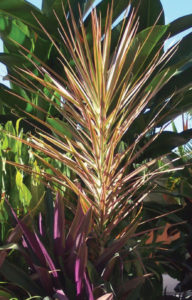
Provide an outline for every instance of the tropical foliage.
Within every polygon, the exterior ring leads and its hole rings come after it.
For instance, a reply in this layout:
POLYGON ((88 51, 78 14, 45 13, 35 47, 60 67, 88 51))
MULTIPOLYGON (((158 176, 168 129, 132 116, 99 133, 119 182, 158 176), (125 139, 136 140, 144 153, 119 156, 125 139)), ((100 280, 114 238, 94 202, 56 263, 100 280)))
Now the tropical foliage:
MULTIPOLYGON (((162 294, 162 273, 170 262, 172 249, 165 258, 166 247, 155 241, 149 244, 147 234, 152 230, 158 233, 163 229, 166 221, 161 222, 164 215, 171 223, 184 225, 182 215, 178 212, 182 205, 176 201, 167 213, 167 206, 146 202, 163 189, 161 183, 166 174, 181 169, 180 165, 172 166, 178 159, 172 160, 164 159, 165 155, 175 147, 185 143, 191 138, 191 130, 185 130, 181 133, 163 131, 164 125, 180 112, 190 108, 191 82, 188 75, 191 70, 190 34, 179 44, 164 53, 163 44, 165 39, 189 27, 192 19, 190 15, 168 25, 164 25, 164 16, 160 13, 162 8, 159 1, 143 1, 140 7, 137 1, 131 1, 129 7, 127 1, 115 2, 111 6, 109 1, 101 1, 90 15, 93 1, 81 1, 78 10, 74 1, 43 1, 42 12, 24 1, 12 1, 1 1, 0 8, 1 14, 0 23, 2 27, 5 50, 0 59, 7 64, 11 88, 1 86, 1 102, 2 122, 8 121, 4 129, 10 133, 7 138, 2 130, 2 162, 7 162, 7 166, 2 165, 2 192, 9 196, 7 201, 3 198, 2 206, 7 218, 13 215, 18 225, 8 235, 7 241, 1 248, 0 272, 2 276, 1 295, 8 299, 15 296, 24 299, 31 297, 61 299, 136 299, 151 299, 162 294), (5 181, 9 169, 17 188, 14 194, 9 193, 10 182, 5 181), (11 122, 13 110, 16 115, 25 119, 16 122, 16 130, 11 122), (28 213, 20 220, 18 216, 18 208, 20 204, 28 213), (55 203, 44 193, 46 189, 57 195, 55 203), (24 272, 15 265, 17 259, 24 268, 24 272), (143 5, 148 5, 152 10, 143 10, 143 5), (150 297, 146 291, 152 286, 152 291, 150 297), (116 20, 124 11, 124 18, 116 20), (24 259, 19 257, 17 251, 23 254, 24 259), (14 195, 20 199, 14 202, 14 195), (37 195, 33 195, 35 185, 37 195), (18 122, 22 122, 21 130, 18 122)), ((170 268, 175 271, 175 265, 173 260, 170 268)), ((169 193, 169 189, 163 188, 164 192, 169 193)))

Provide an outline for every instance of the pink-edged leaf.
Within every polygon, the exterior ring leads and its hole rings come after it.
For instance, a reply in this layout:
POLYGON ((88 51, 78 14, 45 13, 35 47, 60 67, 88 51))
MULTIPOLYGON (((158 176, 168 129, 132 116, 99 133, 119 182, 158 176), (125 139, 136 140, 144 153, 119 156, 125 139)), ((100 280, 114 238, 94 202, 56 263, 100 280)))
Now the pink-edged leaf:
POLYGON ((54 239, 54 252, 56 255, 57 256, 62 256, 64 252, 65 242, 65 222, 64 207, 64 203, 62 198, 60 194, 58 193, 57 192, 56 199, 54 213, 54 233, 53 231, 54 239))
POLYGON ((16 214, 12 208, 11 206, 11 210, 13 215, 21 229, 25 238, 25 241, 28 243, 32 250, 39 260, 41 264, 41 266, 45 267, 49 266, 50 270, 55 278, 56 279, 58 278, 58 274, 57 273, 56 268, 52 260, 47 251, 40 240, 35 231, 33 232, 31 232, 25 224, 18 219, 16 214))
POLYGON ((76 268, 76 276, 80 271, 80 273, 76 278, 79 276, 79 280, 83 278, 83 274, 86 267, 87 261, 87 250, 86 239, 90 229, 90 226, 92 218, 92 212, 90 208, 86 214, 87 215, 84 215, 81 208, 79 203, 75 217, 80 216, 79 222, 78 223, 76 219, 74 223, 73 221, 73 227, 67 237, 66 242, 66 246, 65 250, 69 253, 68 254, 65 264, 66 267, 71 276, 74 276, 74 271, 76 268), (80 260, 79 272, 78 270, 78 261, 76 266, 75 267, 76 259, 80 259, 80 260))
POLYGON ((42 266, 46 266, 46 261, 45 257, 37 240, 35 233, 30 231, 26 225, 18 219, 16 214, 12 208, 11 206, 11 209, 12 213, 18 224, 24 236, 26 241, 30 246, 32 250, 39 260, 42 266))
POLYGON ((78 257, 80 261, 79 276, 81 278, 83 278, 83 275, 86 269, 87 263, 88 252, 87 247, 85 240, 84 240, 78 252, 78 257))
POLYGON ((113 300, 113 294, 112 293, 108 293, 96 299, 97 300, 113 300))
POLYGON ((44 232, 43 229, 43 224, 42 215, 43 214, 39 213, 39 232, 42 237, 44 232))
POLYGON ((56 290, 56 293, 54 295, 54 299, 63 300, 69 300, 69 299, 66 295, 63 290, 56 290))
POLYGON ((81 277, 80 276, 80 267, 81 263, 79 258, 77 258, 75 264, 75 274, 76 288, 76 292, 78 297, 81 294, 82 290, 82 282, 83 278, 81 277))
POLYGON ((94 300, 93 291, 93 289, 91 285, 87 275, 85 271, 84 276, 85 284, 88 296, 89 296, 89 300, 94 300))
POLYGON ((78 202, 78 203, 75 216, 69 230, 66 240, 66 247, 67 249, 71 248, 73 244, 75 239, 79 232, 79 230, 82 224, 84 215, 80 202, 78 202))
POLYGON ((35 232, 35 236, 38 243, 41 251, 45 258, 46 262, 46 263, 49 267, 49 270, 55 279, 58 279, 58 272, 57 274, 56 268, 50 256, 42 243, 36 233, 35 232))
POLYGON ((81 294, 83 287, 82 282, 83 284, 84 275, 86 270, 87 262, 87 246, 85 240, 82 245, 81 245, 79 250, 78 255, 75 262, 75 279, 76 283, 77 295, 81 294))
POLYGON ((92 216, 92 211, 91 207, 87 212, 88 213, 84 214, 82 209, 80 201, 79 200, 75 216, 69 231, 68 235, 66 239, 66 247, 67 249, 71 249, 74 245, 75 242, 77 250, 79 247, 79 242, 81 245, 82 241, 80 237, 81 233, 82 234, 86 237, 90 229, 91 222, 92 216), (78 244, 77 242, 78 240, 78 244))

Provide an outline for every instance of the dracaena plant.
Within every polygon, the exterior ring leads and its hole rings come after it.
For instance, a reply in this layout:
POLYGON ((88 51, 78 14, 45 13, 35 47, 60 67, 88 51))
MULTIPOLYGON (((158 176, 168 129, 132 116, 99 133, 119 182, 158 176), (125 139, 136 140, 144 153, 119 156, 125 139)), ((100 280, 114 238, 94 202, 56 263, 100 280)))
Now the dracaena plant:
MULTIPOLYGON (((30 113, 26 114, 46 127, 50 132, 39 131, 39 137, 30 135, 25 139, 16 138, 34 149, 34 154, 45 166, 51 170, 52 175, 44 169, 39 174, 45 183, 49 182, 52 189, 61 189, 64 194, 65 204, 76 217, 80 205, 83 216, 88 216, 92 212, 90 228, 76 237, 76 246, 83 242, 83 246, 79 249, 81 258, 76 260, 77 266, 82 271, 80 266, 83 260, 83 271, 87 260, 82 255, 88 255, 88 262, 92 264, 102 278, 110 284, 106 290, 113 293, 114 299, 125 299, 130 292, 129 275, 123 271, 125 282, 122 289, 113 278, 111 282, 111 272, 115 268, 122 270, 124 260, 130 252, 129 241, 133 238, 142 217, 143 202, 147 196, 154 188, 156 178, 166 172, 172 171, 168 164, 158 165, 158 159, 147 160, 143 154, 160 135, 161 131, 154 134, 148 139, 156 126, 167 116, 162 113, 167 107, 171 98, 157 106, 153 114, 148 115, 146 109, 152 105, 155 96, 174 74, 180 65, 165 68, 168 58, 174 53, 175 48, 166 53, 162 54, 162 46, 158 39, 153 47, 158 49, 156 53, 144 68, 140 58, 145 57, 146 50, 145 46, 158 29, 155 25, 151 27, 142 44, 137 43, 136 35, 139 23, 134 12, 130 12, 129 20, 124 22, 116 47, 111 52, 112 42, 112 21, 113 9, 108 9, 104 29, 101 25, 101 17, 97 15, 96 11, 92 11, 92 37, 88 39, 82 18, 77 25, 71 10, 69 15, 63 10, 65 29, 56 13, 55 17, 58 22, 60 36, 68 53, 67 58, 37 18, 40 27, 48 36, 57 50, 60 57, 59 61, 64 70, 65 76, 61 77, 33 55, 29 59, 37 69, 38 76, 26 68, 16 68, 25 81, 15 80, 17 84, 30 93, 38 94, 45 103, 51 103, 60 115, 59 119, 49 116, 46 123, 30 113), (45 159, 45 155, 60 162, 71 170, 70 177, 56 168, 45 159), (137 135, 133 136, 133 129, 136 123, 143 116, 147 116, 147 121, 137 135), (35 90, 35 81, 42 85, 42 89, 35 90), (88 247, 88 254, 83 253, 84 248, 88 247)), ((31 167, 20 164, 8 162, 30 173, 35 173, 31 167)), ((135 278, 132 287, 142 283, 143 278, 148 275, 143 267, 144 277, 135 278)), ((32 106, 43 114, 48 115, 46 110, 30 102, 32 106)), ((80 280, 91 281, 86 270, 80 280)), ((81 224, 81 219, 74 217, 75 222, 81 224)), ((20 100, 29 103, 27 99, 19 96, 20 100)), ((136 240, 134 247, 140 243, 136 240)), ((37 243, 37 235, 33 242, 37 243)), ((39 265, 38 270, 44 272, 39 265)), ((83 286, 78 280, 79 287, 83 286)), ((76 271, 76 276, 81 273, 76 271)), ((32 241, 29 247, 33 247, 32 241)), ((60 244, 58 251, 62 249, 60 244)))

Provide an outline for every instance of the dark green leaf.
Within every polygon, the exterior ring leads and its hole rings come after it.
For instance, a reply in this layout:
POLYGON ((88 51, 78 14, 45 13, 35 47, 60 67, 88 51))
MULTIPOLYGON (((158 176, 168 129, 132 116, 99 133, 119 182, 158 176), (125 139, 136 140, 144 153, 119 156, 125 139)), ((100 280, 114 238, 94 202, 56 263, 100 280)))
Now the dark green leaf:
POLYGON ((166 154, 172 150, 177 146, 186 144, 192 137, 192 129, 188 129, 190 130, 183 131, 182 133, 176 133, 169 131, 165 131, 160 134, 156 139, 147 149, 142 156, 142 158, 148 158, 148 157, 152 158, 160 156, 164 154, 166 154))
POLYGON ((131 3, 134 8, 138 8, 139 7, 138 11, 139 21, 139 31, 140 31, 154 25, 155 23, 156 21, 157 23, 157 25, 164 25, 165 23, 164 17, 164 13, 162 5, 160 0, 141 0, 143 1, 136 0, 132 0, 132 2, 131 3))
POLYGON ((169 24, 169 28, 168 32, 170 33, 170 36, 173 36, 182 32, 183 31, 188 29, 192 27, 192 14, 190 14, 179 18, 175 20, 169 24))

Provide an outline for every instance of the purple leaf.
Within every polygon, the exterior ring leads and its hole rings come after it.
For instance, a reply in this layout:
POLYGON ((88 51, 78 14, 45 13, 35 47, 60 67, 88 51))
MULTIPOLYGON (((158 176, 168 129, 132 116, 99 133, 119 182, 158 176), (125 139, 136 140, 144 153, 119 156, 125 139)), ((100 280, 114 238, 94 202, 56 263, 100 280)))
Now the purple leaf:
POLYGON ((64 252, 65 242, 65 223, 64 206, 63 199, 62 199, 60 194, 58 193, 57 192, 56 199, 54 213, 54 229, 53 233, 54 237, 54 251, 57 256, 62 256, 64 252))
POLYGON ((51 272, 56 279, 58 279, 58 274, 56 270, 56 268, 50 256, 42 243, 39 239, 37 235, 36 234, 35 232, 35 236, 41 250, 41 251, 45 258, 46 262, 47 263, 49 267, 51 272))
POLYGON ((76 288, 77 296, 79 296, 81 294, 83 286, 82 288, 82 282, 83 276, 81 276, 80 271, 81 263, 80 258, 77 258, 75 262, 75 276, 76 288))
POLYGON ((57 273, 56 268, 52 260, 42 243, 35 232, 36 231, 32 232, 30 231, 25 224, 18 219, 16 214, 12 208, 11 209, 12 213, 17 222, 21 229, 26 240, 30 246, 32 250, 39 260, 41 264, 41 266, 47 267, 47 265, 49 266, 50 270, 55 278, 56 279, 58 278, 58 274, 57 273))
POLYGON ((12 208, 11 209, 12 213, 18 224, 26 240, 30 246, 32 250, 38 258, 41 264, 41 265, 46 266, 46 261, 44 256, 41 250, 41 248, 37 240, 35 233, 31 232, 23 222, 22 222, 18 219, 16 214, 12 208))
POLYGON ((80 267, 80 260, 81 259, 77 258, 75 264, 75 280, 77 283, 80 279, 79 273, 80 267))
POLYGON ((35 270, 36 270, 37 273, 40 281, 43 287, 48 295, 52 296, 53 292, 53 283, 50 276, 49 271, 45 268, 35 265, 33 265, 35 270))
MULTIPOLYGON (((79 220, 79 222, 73 220, 72 226, 66 240, 66 250, 69 254, 66 260, 66 261, 65 265, 70 275, 73 276, 75 267, 75 262, 77 257, 79 257, 81 262, 80 271, 81 269, 81 274, 85 273, 84 272, 85 266, 87 262, 87 252, 86 239, 90 229, 90 227, 92 216, 92 212, 90 208, 86 214, 87 215, 84 215, 80 205, 79 203, 74 220, 77 216, 81 216, 81 220, 79 220)), ((82 278, 82 275, 79 276, 82 278)))
POLYGON ((85 238, 83 242, 83 243, 80 248, 78 252, 78 257, 80 262, 79 269, 79 278, 83 279, 84 273, 86 269, 87 264, 87 260, 88 252, 86 243, 85 238))
POLYGON ((99 258, 97 262, 97 269, 101 272, 104 266, 114 255, 116 253, 124 246, 127 240, 127 237, 124 237, 116 241, 110 246, 104 250, 104 252, 99 258))
POLYGON ((79 232, 79 230, 81 227, 83 221, 84 215, 80 202, 79 200, 77 207, 75 216, 69 230, 66 240, 66 247, 67 249, 71 249, 72 248, 74 244, 74 240, 76 240, 76 238, 79 232))
POLYGON ((93 291, 89 280, 85 271, 84 276, 85 282, 87 291, 89 298, 89 300, 94 300, 93 291))

